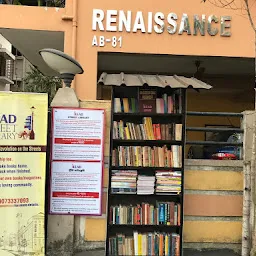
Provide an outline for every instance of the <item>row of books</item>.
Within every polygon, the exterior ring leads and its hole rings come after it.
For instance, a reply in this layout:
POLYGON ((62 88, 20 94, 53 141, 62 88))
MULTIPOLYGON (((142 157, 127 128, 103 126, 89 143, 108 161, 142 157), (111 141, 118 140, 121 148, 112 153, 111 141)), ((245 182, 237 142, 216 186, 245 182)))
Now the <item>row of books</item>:
POLYGON ((110 207, 109 220, 109 224, 122 225, 168 225, 168 226, 172 225, 179 226, 181 222, 181 206, 179 203, 169 202, 156 202, 156 206, 152 204, 146 203, 138 204, 135 206, 130 205, 128 206, 124 205, 112 206, 110 207))
POLYGON ((109 242, 109 255, 114 256, 124 255, 129 256, 135 256, 133 255, 140 256, 152 255, 167 256, 180 256, 180 235, 176 233, 156 233, 158 232, 150 233, 140 233, 134 230, 133 237, 127 237, 123 234, 118 234, 114 237, 110 237, 109 242))
POLYGON ((181 141, 182 137, 182 124, 154 124, 152 122, 152 117, 143 117, 143 124, 137 124, 129 122, 124 123, 122 120, 113 122, 113 139, 138 140, 172 140, 181 141))
POLYGON ((165 93, 160 97, 157 96, 157 91, 154 89, 139 89, 139 98, 114 98, 114 113, 134 113, 138 112, 151 113, 182 113, 182 108, 181 95, 178 93, 173 93, 171 96, 165 93))
POLYGON ((158 193, 176 194, 181 193, 182 177, 182 176, 181 172, 163 171, 156 171, 156 181, 155 192, 158 193))
POLYGON ((162 147, 153 146, 152 148, 148 146, 120 146, 113 150, 112 155, 112 166, 123 166, 146 167, 168 167, 181 168, 182 164, 182 147, 177 145, 170 146, 170 149, 165 145, 162 147))

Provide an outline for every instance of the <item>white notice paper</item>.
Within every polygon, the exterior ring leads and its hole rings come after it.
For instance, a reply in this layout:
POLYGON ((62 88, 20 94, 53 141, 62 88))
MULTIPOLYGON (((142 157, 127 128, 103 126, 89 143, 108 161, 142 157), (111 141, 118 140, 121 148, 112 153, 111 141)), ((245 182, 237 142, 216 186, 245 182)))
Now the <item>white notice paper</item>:
POLYGON ((53 137, 52 160, 87 161, 102 161, 103 155, 103 144, 104 122, 104 110, 84 109, 75 109, 53 108, 53 131, 52 133, 53 137))
POLYGON ((51 191, 50 209, 50 213, 60 214, 64 214, 95 215, 101 215, 102 178, 102 164, 99 162, 96 163, 92 162, 82 162, 78 163, 62 162, 57 162, 52 162, 51 191))

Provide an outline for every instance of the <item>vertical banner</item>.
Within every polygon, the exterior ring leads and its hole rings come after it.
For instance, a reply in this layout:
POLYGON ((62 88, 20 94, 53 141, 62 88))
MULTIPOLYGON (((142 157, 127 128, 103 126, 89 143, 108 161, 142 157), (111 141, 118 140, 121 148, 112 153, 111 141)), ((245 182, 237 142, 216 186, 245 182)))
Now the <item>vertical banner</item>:
POLYGON ((99 109, 65 108, 53 108, 52 135, 51 170, 50 212, 52 214, 92 215, 101 215, 102 211, 101 207, 102 203, 102 188, 104 161, 103 157, 104 139, 104 131, 105 109, 99 109))
POLYGON ((48 94, 20 93, 0 92, 0 221, 0 255, 5 256, 14 255, 18 256, 25 255, 36 255, 41 256, 45 255, 45 231, 44 227, 45 213, 45 183, 46 161, 47 128, 48 106, 48 94))

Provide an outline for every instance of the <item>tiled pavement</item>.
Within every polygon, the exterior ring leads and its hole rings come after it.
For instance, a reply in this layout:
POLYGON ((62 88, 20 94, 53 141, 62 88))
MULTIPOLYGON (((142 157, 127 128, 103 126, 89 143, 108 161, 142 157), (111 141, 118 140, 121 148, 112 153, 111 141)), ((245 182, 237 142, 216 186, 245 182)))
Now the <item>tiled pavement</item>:
POLYGON ((95 250, 93 251, 88 251, 75 254, 75 256, 105 256, 105 251, 101 250, 95 250))
MULTIPOLYGON (((228 250, 208 251, 201 251, 203 252, 195 251, 185 250, 184 252, 184 256, 239 256, 239 254, 235 254, 234 252, 228 250)), ((88 251, 79 253, 74 256, 105 256, 105 251, 101 250, 97 250, 93 251, 88 251)))

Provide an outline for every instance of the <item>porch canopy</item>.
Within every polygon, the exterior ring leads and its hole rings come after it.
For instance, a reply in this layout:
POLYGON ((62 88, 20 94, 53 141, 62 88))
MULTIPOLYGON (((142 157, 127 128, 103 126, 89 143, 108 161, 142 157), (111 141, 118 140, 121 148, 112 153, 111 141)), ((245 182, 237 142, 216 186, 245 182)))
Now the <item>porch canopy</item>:
POLYGON ((100 77, 98 81, 98 85, 109 86, 152 86, 163 87, 163 88, 168 86, 172 88, 192 88, 196 90, 203 89, 210 89, 213 87, 208 84, 204 82, 193 77, 187 78, 188 77, 173 75, 174 76, 158 75, 133 74, 126 74, 122 72, 119 74, 111 74, 103 72, 100 77))

